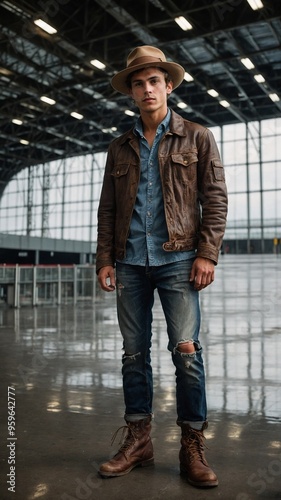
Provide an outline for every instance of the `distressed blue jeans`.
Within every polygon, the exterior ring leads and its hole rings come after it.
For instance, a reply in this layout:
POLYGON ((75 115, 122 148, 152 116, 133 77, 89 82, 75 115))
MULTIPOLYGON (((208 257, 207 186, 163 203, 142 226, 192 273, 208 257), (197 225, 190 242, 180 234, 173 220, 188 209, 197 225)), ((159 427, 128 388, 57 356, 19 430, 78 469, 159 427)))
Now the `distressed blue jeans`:
POLYGON ((123 386, 125 405, 125 419, 130 420, 135 420, 152 414, 153 390, 153 376, 151 362, 151 349, 154 293, 157 288, 167 325, 168 347, 175 367, 176 383, 177 418, 178 423, 196 423, 195 427, 201 428, 202 423, 206 421, 207 415, 205 388, 205 375, 202 354, 202 348, 199 341, 200 317, 199 296, 189 279, 193 259, 155 267, 148 267, 124 264, 117 262, 116 269, 117 311, 119 325, 123 339, 123 345, 124 353, 122 359, 123 386), (190 354, 181 352, 178 348, 180 343, 192 340, 196 351, 190 354))

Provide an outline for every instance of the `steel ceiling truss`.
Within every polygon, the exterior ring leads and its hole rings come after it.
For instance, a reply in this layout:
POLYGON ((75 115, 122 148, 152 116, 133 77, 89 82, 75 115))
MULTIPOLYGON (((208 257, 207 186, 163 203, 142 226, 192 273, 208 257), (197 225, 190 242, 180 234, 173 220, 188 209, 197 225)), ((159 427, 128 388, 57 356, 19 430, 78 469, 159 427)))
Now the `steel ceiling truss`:
POLYGON ((273 102, 268 95, 274 93, 281 97, 281 3, 274 0, 263 0, 264 8, 254 12, 245 0, 195 0, 187 2, 167 0, 144 0, 139 2, 107 0, 84 1, 74 0, 3 0, 0 6, 0 179, 2 188, 22 168, 58 159, 105 151, 110 141, 131 126, 133 120, 123 112, 133 106, 128 98, 115 92, 110 85, 110 79, 116 71, 123 69, 128 52, 137 45, 152 44, 159 46, 169 58, 181 64, 193 77, 193 81, 185 82, 171 95, 169 103, 171 107, 188 119, 210 126, 261 120, 281 115, 280 102, 273 102), (34 20, 40 16, 57 29, 56 35, 49 35, 35 25, 34 20), (194 27, 184 33, 173 20, 180 15, 185 16, 194 27), (241 62, 242 57, 249 57, 255 66, 253 70, 246 69, 241 62), (105 70, 97 69, 89 62, 96 58, 105 64, 105 70), (44 95, 55 100, 55 105, 45 104, 40 98, 44 95), (218 92, 220 98, 213 98, 207 92, 211 87, 218 92), (262 74, 265 82, 256 82, 254 74, 262 74), (77 112, 84 117, 80 120, 73 117, 71 112, 77 112), (178 103, 184 101, 188 106, 184 109, 177 108, 178 103), (226 109, 219 102, 223 99, 230 104, 226 109))

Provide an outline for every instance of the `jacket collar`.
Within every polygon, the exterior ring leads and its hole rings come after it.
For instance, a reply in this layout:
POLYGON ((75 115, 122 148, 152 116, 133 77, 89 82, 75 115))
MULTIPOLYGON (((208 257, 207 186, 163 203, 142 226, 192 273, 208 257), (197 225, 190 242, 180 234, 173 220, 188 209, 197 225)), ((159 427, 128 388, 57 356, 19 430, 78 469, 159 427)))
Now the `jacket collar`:
MULTIPOLYGON (((179 136, 184 136, 187 134, 186 133, 184 129, 184 124, 185 120, 177 113, 171 109, 171 115, 169 127, 169 131, 171 134, 175 134, 179 136)), ((135 140, 136 138, 134 131, 135 126, 134 125, 131 129, 123 134, 120 139, 120 143, 123 144, 129 140, 135 140)))
POLYGON ((174 134, 181 136, 185 136, 186 134, 185 127, 184 125, 186 121, 177 113, 175 111, 171 110, 170 130, 171 133, 174 134))

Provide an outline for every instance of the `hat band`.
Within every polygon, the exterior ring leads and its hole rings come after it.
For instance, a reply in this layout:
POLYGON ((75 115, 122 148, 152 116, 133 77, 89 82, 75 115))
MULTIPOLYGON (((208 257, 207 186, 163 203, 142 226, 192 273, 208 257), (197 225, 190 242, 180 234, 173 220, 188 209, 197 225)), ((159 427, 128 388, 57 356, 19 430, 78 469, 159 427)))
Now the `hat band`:
POLYGON ((142 64, 145 64, 153 62, 158 63, 159 61, 161 62, 165 62, 160 58, 156 58, 152 56, 142 56, 144 57, 140 57, 133 60, 127 67, 128 68, 142 64))

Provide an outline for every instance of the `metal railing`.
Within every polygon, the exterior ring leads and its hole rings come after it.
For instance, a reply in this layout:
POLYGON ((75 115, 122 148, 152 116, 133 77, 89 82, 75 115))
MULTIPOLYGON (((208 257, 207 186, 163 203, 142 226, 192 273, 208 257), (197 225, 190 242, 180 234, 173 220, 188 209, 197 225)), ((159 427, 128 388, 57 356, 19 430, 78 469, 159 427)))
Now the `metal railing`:
POLYGON ((5 303, 13 307, 20 307, 25 305, 34 306, 46 305, 75 304, 79 301, 94 301, 96 296, 96 274, 94 265, 40 265, 36 266, 8 265, 0 265, 0 302, 5 303))

